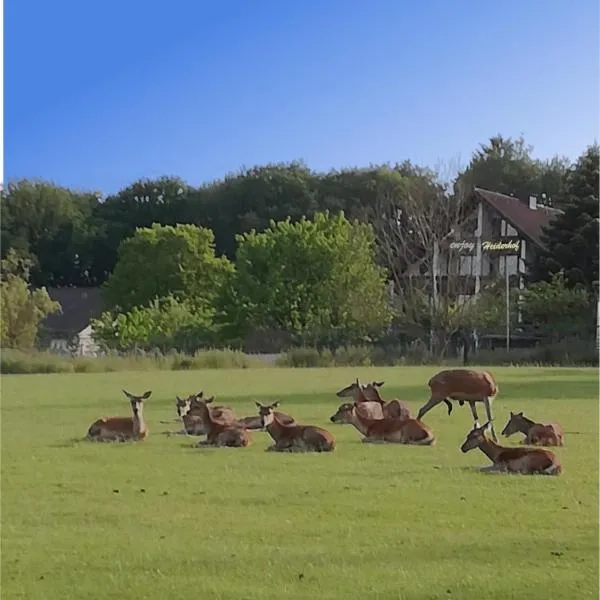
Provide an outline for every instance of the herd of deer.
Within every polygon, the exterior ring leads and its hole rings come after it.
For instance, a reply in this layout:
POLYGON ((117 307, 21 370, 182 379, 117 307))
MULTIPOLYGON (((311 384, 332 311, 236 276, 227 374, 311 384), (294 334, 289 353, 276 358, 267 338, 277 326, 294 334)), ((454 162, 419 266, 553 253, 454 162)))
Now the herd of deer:
MULTIPOLYGON (((464 369, 450 369, 438 373, 427 382, 431 392, 429 401, 420 409, 416 418, 412 416, 406 403, 397 399, 387 402, 381 397, 380 389, 385 382, 374 382, 363 385, 358 380, 337 392, 337 397, 353 399, 341 405, 330 420, 334 424, 352 424, 364 437, 362 442, 382 442, 431 446, 435 444, 435 437, 431 429, 421 421, 422 417, 439 403, 445 403, 450 416, 455 400, 461 405, 469 403, 475 423, 461 447, 462 453, 478 448, 491 460, 492 465, 482 470, 489 471, 532 474, 559 475, 563 468, 554 452, 538 447, 504 447, 499 445, 493 425, 492 402, 498 392, 498 387, 491 373, 464 369), (486 407, 487 422, 480 427, 476 406, 478 402, 486 407)), ((214 396, 207 398, 201 391, 184 399, 176 396, 176 409, 184 430, 170 433, 207 437, 197 446, 212 446, 245 447, 250 444, 250 430, 267 431, 275 443, 267 449, 275 451, 304 451, 333 452, 336 443, 333 435, 325 429, 317 426, 300 424, 291 416, 277 410, 279 402, 266 405, 256 402, 258 414, 238 419, 231 406, 213 405, 214 396)), ((123 390, 131 403, 132 416, 101 418, 94 422, 88 430, 87 439, 98 441, 144 440, 149 434, 143 415, 143 402, 151 396, 151 390, 138 397, 123 390)), ((512 413, 502 432, 507 437, 519 431, 526 435, 522 443, 534 446, 563 446, 563 428, 557 423, 545 424, 537 423, 518 413, 512 413)))

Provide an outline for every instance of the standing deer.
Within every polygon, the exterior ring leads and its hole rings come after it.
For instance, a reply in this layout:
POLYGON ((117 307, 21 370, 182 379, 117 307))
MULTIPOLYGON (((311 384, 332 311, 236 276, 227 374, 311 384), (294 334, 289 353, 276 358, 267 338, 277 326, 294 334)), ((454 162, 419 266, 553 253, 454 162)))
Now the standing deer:
POLYGON ((87 439, 94 441, 112 441, 143 440, 148 436, 149 431, 143 417, 143 401, 148 399, 152 392, 148 391, 141 396, 136 396, 124 390, 122 390, 125 395, 129 399, 132 411, 132 417, 104 417, 97 420, 89 427, 87 434, 87 439))
POLYGON ((452 411, 452 405, 449 399, 458 401, 461 407, 466 401, 471 408, 475 427, 479 427, 479 421, 476 406, 477 402, 484 403, 488 421, 491 425, 491 431, 494 441, 498 441, 493 425, 493 417, 491 408, 493 400, 497 394, 499 389, 492 375, 488 371, 479 372, 468 369, 452 369, 439 372, 429 380, 428 385, 431 391, 430 398, 426 404, 419 410, 417 417, 418 421, 434 407, 442 402, 446 403, 449 416, 452 411))
POLYGON ((265 406, 256 401, 263 428, 269 433, 275 444, 273 448, 276 451, 297 450, 323 452, 329 452, 334 450, 335 446, 335 438, 326 430, 316 426, 295 424, 291 425, 287 425, 279 421, 275 409, 279 404, 279 402, 275 402, 269 406, 265 406))
POLYGON ((530 419, 524 416, 523 412, 517 413, 510 412, 510 416, 508 421, 501 434, 508 437, 518 432, 525 434, 525 438, 520 442, 526 444, 548 446, 564 446, 564 431, 562 426, 557 423, 551 423, 547 424, 537 423, 530 419))
POLYGON ((389 402, 385 402, 381 397, 378 390, 379 387, 383 386, 384 382, 373 382, 362 386, 357 378, 355 382, 336 392, 336 397, 351 397, 356 402, 376 402, 380 405, 382 413, 382 417, 398 417, 402 416, 407 417, 411 416, 409 407, 406 403, 395 399, 389 402))
POLYGON ((502 447, 487 437, 486 433, 492 423, 488 422, 480 427, 475 427, 470 431, 461 447, 461 452, 466 453, 473 449, 478 448, 492 461, 493 465, 480 469, 483 471, 528 474, 558 475, 563 471, 559 460, 553 452, 539 448, 502 447))
MULTIPOLYGON (((209 404, 214 401, 214 396, 200 401, 196 395, 195 402, 205 426, 207 438, 205 442, 199 442, 198 446, 207 445, 237 447, 246 447, 250 445, 250 435, 247 430, 234 421, 227 421, 217 420, 209 408, 209 404)), ((192 402, 190 402, 190 410, 192 407, 192 402)))
POLYGON ((364 416, 360 408, 362 403, 355 402, 350 412, 349 417, 353 425, 364 435, 363 442, 381 442, 396 443, 414 445, 424 445, 431 446, 435 445, 435 438, 433 433, 426 425, 415 419, 403 417, 397 418, 370 419, 364 416))

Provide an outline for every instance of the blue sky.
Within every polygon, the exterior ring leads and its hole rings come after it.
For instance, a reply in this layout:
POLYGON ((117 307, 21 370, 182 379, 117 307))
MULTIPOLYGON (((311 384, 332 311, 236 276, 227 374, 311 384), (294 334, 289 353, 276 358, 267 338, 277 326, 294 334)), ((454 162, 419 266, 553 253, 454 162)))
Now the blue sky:
POLYGON ((139 1, 12 0, 5 4, 5 178, 40 177, 68 186, 114 192, 138 178, 177 174, 195 185, 254 164, 302 159, 318 170, 408 159, 445 170, 467 162, 472 151, 494 134, 523 135, 541 158, 558 153, 574 158, 598 136, 600 96, 599 73, 598 0, 445 0, 383 0, 227 1, 139 1))

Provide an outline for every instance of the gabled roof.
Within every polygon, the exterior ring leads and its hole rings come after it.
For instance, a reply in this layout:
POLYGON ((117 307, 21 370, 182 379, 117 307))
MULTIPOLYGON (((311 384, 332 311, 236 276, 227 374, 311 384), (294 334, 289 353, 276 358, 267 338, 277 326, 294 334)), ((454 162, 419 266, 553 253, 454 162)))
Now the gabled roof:
POLYGON ((476 187, 473 192, 479 198, 502 216, 513 227, 540 248, 544 248, 541 238, 543 228, 548 226, 552 219, 563 212, 557 209, 538 204, 536 209, 530 209, 529 204, 513 197, 476 187))
POLYGON ((56 334, 66 334, 70 336, 78 333, 89 325, 91 318, 97 318, 103 310, 101 288, 83 287, 65 287, 63 288, 47 288, 48 293, 52 300, 58 301, 61 305, 61 311, 48 316, 41 324, 46 331, 56 334))

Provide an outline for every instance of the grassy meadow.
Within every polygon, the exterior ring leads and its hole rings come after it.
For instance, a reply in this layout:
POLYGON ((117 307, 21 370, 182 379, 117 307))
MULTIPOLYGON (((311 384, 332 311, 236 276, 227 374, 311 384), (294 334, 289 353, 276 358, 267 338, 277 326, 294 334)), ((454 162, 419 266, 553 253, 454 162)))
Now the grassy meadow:
MULTIPOLYGON (((2 376, 2 598, 13 600, 281 599, 432 599, 437 598, 566 599, 598 598, 598 373, 596 369, 492 368, 501 388, 494 405, 496 427, 499 434, 512 409, 540 421, 557 420, 565 426, 565 447, 556 449, 565 470, 561 477, 488 475, 474 469, 490 463, 478 449, 462 455, 459 448, 473 422, 468 406, 456 407, 450 417, 442 404, 424 417, 439 438, 434 448, 363 444, 354 427, 328 423, 340 402, 334 392, 356 378, 385 380, 384 397, 405 399, 415 413, 428 396, 426 383, 436 367, 396 367, 392 368, 275 369, 131 372, 92 374, 14 375, 2 376), (233 406, 240 417, 256 413, 254 401, 281 400, 281 409, 303 422, 327 427, 338 440, 333 454, 280 454, 263 451, 271 442, 266 432, 252 432, 252 446, 240 449, 192 449, 198 438, 163 435, 163 431, 179 429, 175 414, 174 397, 202 390, 233 406), (129 405, 120 388, 136 393, 154 390, 144 409, 151 437, 139 444, 96 444, 77 441, 98 416, 129 415, 129 405)), ((522 437, 518 434, 500 443, 513 446, 522 437)))

